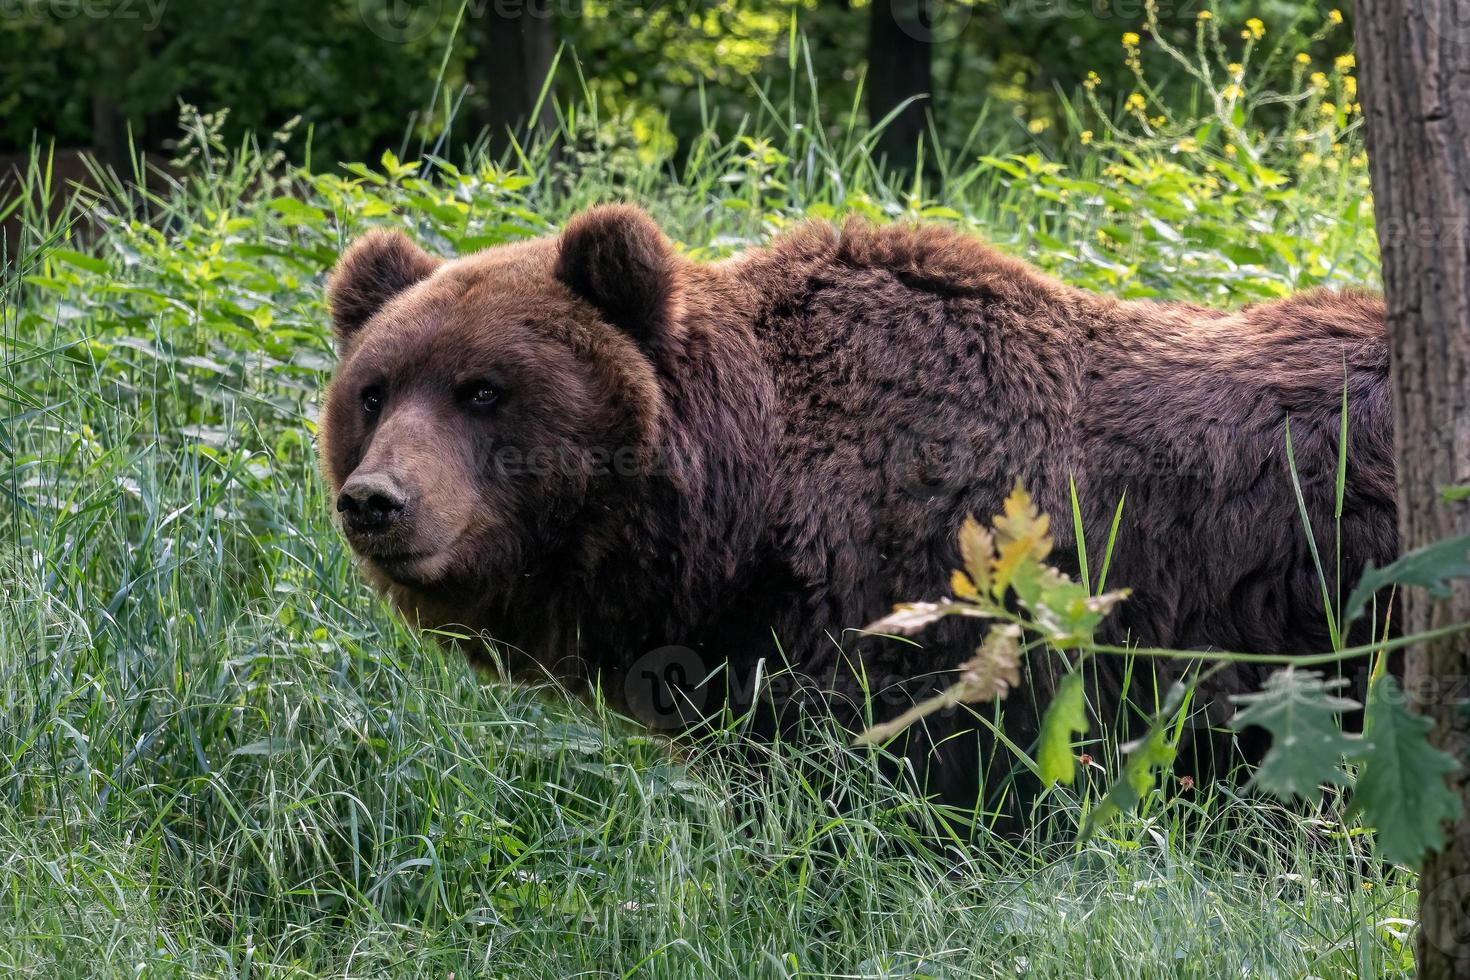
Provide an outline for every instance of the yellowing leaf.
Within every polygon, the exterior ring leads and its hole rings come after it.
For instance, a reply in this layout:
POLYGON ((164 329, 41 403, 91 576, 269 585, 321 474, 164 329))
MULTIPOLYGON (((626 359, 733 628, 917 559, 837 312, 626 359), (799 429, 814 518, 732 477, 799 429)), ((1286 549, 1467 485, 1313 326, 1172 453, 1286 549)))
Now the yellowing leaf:
MULTIPOLYGON (((906 710, 891 720, 874 725, 860 734, 854 741, 854 746, 873 745, 886 741, 927 716, 960 703, 1000 699, 1020 683, 1019 666, 1021 629, 1013 624, 1001 624, 992 628, 974 657, 963 665, 959 681, 938 694, 906 710)), ((969 607, 951 604, 946 611, 967 615, 978 615, 969 607)))
POLYGON ((995 552, 993 539, 990 533, 981 526, 972 515, 967 515, 959 532, 959 546, 964 570, 979 592, 989 591, 989 580, 995 552))
POLYGON ((963 571, 957 569, 952 572, 951 579, 951 591, 956 597, 972 601, 980 600, 980 594, 971 578, 963 571))
POLYGON ((1011 689, 1020 685, 1019 666, 1021 629, 1013 624, 999 624, 990 629, 983 644, 972 658, 962 666, 958 694, 960 700, 971 703, 1003 699, 1011 689))
POLYGON ((1051 550, 1051 541, 1049 537, 1049 515, 1040 514, 1025 488, 1018 483, 1003 504, 1004 515, 997 516, 993 522, 998 544, 1003 547, 1007 542, 1024 541, 1031 543, 1035 550, 1033 555, 1037 561, 1044 559, 1051 550))
POLYGON ((946 599, 936 602, 905 603, 897 605, 891 613, 866 627, 866 632, 902 635, 912 635, 947 615, 986 616, 983 612, 966 605, 958 604, 946 599))
POLYGON ((1023 599, 1031 597, 1029 587, 1036 583, 1041 573, 1041 563, 1050 552, 1052 543, 1048 536, 1049 518, 1039 512, 1019 482, 1004 503, 1004 514, 994 519, 996 554, 990 591, 997 601, 1002 600, 1008 587, 1029 592, 1023 599))

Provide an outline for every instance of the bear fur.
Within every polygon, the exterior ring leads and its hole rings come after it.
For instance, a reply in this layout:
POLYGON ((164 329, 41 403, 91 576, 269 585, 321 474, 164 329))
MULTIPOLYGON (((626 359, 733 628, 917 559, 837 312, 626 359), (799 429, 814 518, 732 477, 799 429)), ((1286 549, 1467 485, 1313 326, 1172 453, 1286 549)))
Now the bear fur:
MULTIPOLYGON (((347 529, 367 575, 414 622, 491 639, 466 649, 520 677, 544 673, 603 694, 652 726, 680 727, 725 707, 758 709, 769 734, 811 708, 857 729, 949 684, 985 625, 951 618, 910 643, 860 632, 898 602, 946 596, 964 516, 988 519, 1019 480, 1052 520, 1055 562, 1076 574, 1070 485, 1075 482, 1094 580, 1119 500, 1126 496, 1106 584, 1133 590, 1099 631, 1103 643, 1280 653, 1327 650, 1323 595, 1284 450, 1288 418, 1303 501, 1334 590, 1348 591, 1366 561, 1381 566, 1397 555, 1392 422, 1383 302, 1364 291, 1317 291, 1232 312, 1181 303, 1122 301, 1067 286, 959 231, 933 225, 806 224, 725 261, 698 264, 679 255, 645 212, 630 206, 601 206, 574 218, 562 234, 441 261, 398 233, 372 232, 347 251, 328 286, 341 361, 326 396, 319 434, 323 470, 343 506, 386 486, 393 523, 347 529), (1335 560, 1335 480, 1344 385, 1349 417, 1340 567, 1335 560), (757 682, 786 666, 800 688, 757 682)), ((933 792, 967 806, 1007 752, 994 747, 976 714, 962 709, 932 721, 903 747, 933 792)), ((1005 702, 1006 737, 1028 748, 1056 666, 1033 655, 1028 685, 1005 702)), ((1231 715, 1225 694, 1258 687, 1265 671, 1239 667, 1202 690, 1209 727, 1231 715)), ((1101 716, 1113 724, 1123 676, 1102 657, 1095 692, 1101 716)), ((1151 703, 1156 681, 1141 664, 1132 678, 1151 703)))

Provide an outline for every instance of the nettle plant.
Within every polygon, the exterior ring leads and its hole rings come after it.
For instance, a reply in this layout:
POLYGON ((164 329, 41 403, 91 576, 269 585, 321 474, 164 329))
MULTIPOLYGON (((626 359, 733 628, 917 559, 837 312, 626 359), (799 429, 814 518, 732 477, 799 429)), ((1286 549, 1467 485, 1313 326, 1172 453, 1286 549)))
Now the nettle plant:
MULTIPOLYGON (((1351 789, 1346 816, 1375 829, 1381 856, 1409 866, 1443 843, 1443 823, 1459 814, 1459 801, 1444 782, 1457 761, 1428 743, 1429 720, 1409 711, 1400 683, 1385 669, 1387 652, 1439 635, 1469 628, 1469 623, 1308 656, 1275 655, 1121 647, 1096 643, 1096 629, 1111 610, 1128 598, 1128 590, 1105 591, 1108 564, 1126 500, 1119 500, 1097 584, 1075 581, 1045 562, 1052 550, 1049 521, 1019 484, 988 529, 968 517, 958 535, 963 568, 953 571, 950 598, 902 604, 867 629, 874 634, 912 635, 947 616, 976 617, 994 622, 983 641, 949 689, 858 736, 858 745, 880 745, 931 713, 959 705, 1000 700, 1022 683, 1022 658, 1051 648, 1067 653, 1070 664, 1046 710, 1033 757, 1025 761, 1047 788, 1075 783, 1079 762, 1073 743, 1090 729, 1082 667, 1097 655, 1166 658, 1190 662, 1191 668, 1171 687, 1142 737, 1126 747, 1123 767, 1100 800, 1088 810, 1079 835, 1083 841, 1154 792, 1159 773, 1174 764, 1184 717, 1201 682, 1236 663, 1280 664, 1259 692, 1234 697, 1240 708, 1230 724, 1237 731, 1260 725, 1273 739, 1251 782, 1261 790, 1283 800, 1320 801, 1324 784, 1351 789), (1343 732, 1340 715, 1363 706, 1337 692, 1345 679, 1328 677, 1310 668, 1364 657, 1374 657, 1361 734, 1343 732)), ((1453 578, 1470 577, 1470 536, 1412 551, 1381 570, 1368 566, 1334 624, 1332 635, 1340 637, 1368 610, 1377 591, 1390 586, 1417 586, 1443 596, 1453 578)), ((1073 504, 1081 569, 1088 568, 1074 485, 1073 504)))

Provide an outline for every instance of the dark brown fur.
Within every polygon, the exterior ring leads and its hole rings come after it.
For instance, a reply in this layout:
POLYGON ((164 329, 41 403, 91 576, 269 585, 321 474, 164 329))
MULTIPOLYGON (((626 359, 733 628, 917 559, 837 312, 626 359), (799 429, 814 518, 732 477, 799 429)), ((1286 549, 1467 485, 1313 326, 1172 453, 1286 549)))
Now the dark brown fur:
MULTIPOLYGON (((1264 652, 1311 652, 1327 647, 1321 594, 1288 472, 1283 440, 1289 416, 1302 491, 1331 572, 1339 411, 1345 378, 1351 414, 1348 481, 1342 523, 1344 590, 1368 559, 1381 566, 1397 553, 1384 307, 1368 293, 1320 291, 1231 313, 1181 304, 1122 302, 1065 286, 965 235, 937 226, 807 225, 723 263, 697 264, 677 256, 648 217, 632 207, 603 207, 575 219, 562 237, 502 247, 440 264, 400 237, 374 235, 350 250, 332 279, 331 298, 343 358, 322 415, 322 467, 335 489, 363 468, 390 472, 409 489, 404 526, 388 541, 356 541, 369 576, 420 623, 483 631, 510 651, 512 670, 538 667, 603 690, 648 717, 651 685, 707 711, 724 703, 726 682, 743 708, 759 664, 790 661, 826 695, 822 709, 858 726, 866 683, 881 716, 932 690, 974 648, 974 629, 945 625, 916 646, 853 633, 900 601, 945 595, 962 517, 992 515, 1018 479, 1053 518, 1058 561, 1074 556, 1068 476, 1075 477, 1095 565, 1120 495, 1128 494, 1108 582, 1134 592, 1103 628, 1103 641, 1264 652), (505 393, 492 415, 472 417, 456 407, 454 392, 477 377, 493 378, 505 393), (388 403, 375 423, 364 418, 358 400, 366 384, 385 386, 388 403), (407 563, 372 557, 412 543, 433 554, 407 563), (532 449, 550 454, 551 466, 524 464, 532 449), (696 689, 703 674, 719 669, 725 678, 696 689)), ((938 722, 909 748, 930 770, 930 785, 954 801, 972 798, 985 741, 957 740, 933 761, 926 745, 977 726, 961 712, 938 722)), ((1009 734, 1025 746, 1048 686, 1046 669, 1007 705, 1009 734)), ((1259 671, 1233 671, 1207 692, 1223 709, 1223 693, 1259 682, 1259 671)), ((765 708, 769 728, 806 701, 792 691, 765 708)), ((1116 697, 1120 679, 1105 672, 1099 686, 1116 697)))

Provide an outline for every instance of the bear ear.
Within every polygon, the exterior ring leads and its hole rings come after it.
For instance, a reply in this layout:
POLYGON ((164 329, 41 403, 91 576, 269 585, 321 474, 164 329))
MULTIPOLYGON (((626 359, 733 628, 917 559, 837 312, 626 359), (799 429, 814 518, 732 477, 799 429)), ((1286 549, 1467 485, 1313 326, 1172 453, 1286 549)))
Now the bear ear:
POLYGON ((572 219, 563 232, 555 273, 557 278, 577 295, 596 306, 609 322, 646 345, 671 328, 675 318, 675 258, 669 240, 644 210, 630 205, 603 205, 591 209, 572 219))
POLYGON ((345 349, 353 335, 359 330, 393 297, 431 275, 442 261, 427 254, 401 231, 380 229, 370 232, 354 243, 340 259, 329 279, 327 297, 339 350, 345 349))

